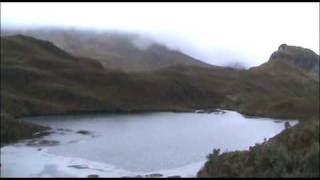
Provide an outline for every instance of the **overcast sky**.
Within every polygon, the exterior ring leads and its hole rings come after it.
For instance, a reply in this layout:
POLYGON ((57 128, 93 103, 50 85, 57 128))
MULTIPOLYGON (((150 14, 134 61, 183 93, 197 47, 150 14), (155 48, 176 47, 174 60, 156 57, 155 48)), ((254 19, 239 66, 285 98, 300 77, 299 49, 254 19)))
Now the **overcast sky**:
POLYGON ((171 47, 177 49, 211 64, 223 65, 236 61, 243 63, 247 66, 255 66, 267 61, 272 52, 276 50, 281 43, 309 48, 319 54, 319 3, 1 3, 1 27, 20 26, 43 26, 84 27, 102 29, 122 30, 138 32, 147 34, 154 39, 171 47))

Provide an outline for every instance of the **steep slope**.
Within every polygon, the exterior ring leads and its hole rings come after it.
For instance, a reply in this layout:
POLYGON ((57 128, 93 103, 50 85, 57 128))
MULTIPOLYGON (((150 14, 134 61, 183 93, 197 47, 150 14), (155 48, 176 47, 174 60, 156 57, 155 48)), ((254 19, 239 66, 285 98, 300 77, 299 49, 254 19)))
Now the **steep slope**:
POLYGON ((75 56, 78 56, 92 58, 98 60, 106 67, 110 69, 132 72, 147 71, 152 71, 160 68, 178 65, 189 65, 203 67, 210 67, 210 65, 195 59, 176 50, 172 50, 149 39, 136 34, 132 34, 119 32, 101 32, 86 30, 49 29, 34 29, 32 30, 2 30, 4 35, 9 34, 13 35, 18 34, 22 34, 34 37, 38 39, 47 40, 54 43, 57 46, 75 56))

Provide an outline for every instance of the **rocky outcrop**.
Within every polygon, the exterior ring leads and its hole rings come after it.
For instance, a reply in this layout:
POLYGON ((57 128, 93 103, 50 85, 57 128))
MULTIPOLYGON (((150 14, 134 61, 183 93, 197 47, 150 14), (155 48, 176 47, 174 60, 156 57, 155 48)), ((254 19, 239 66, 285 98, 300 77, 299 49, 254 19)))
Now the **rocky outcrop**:
POLYGON ((289 46, 285 44, 281 44, 283 45, 280 45, 277 51, 276 51, 270 56, 269 61, 285 60, 286 61, 291 63, 307 71, 314 76, 319 78, 319 55, 318 55, 310 49, 304 48, 297 46, 289 46))

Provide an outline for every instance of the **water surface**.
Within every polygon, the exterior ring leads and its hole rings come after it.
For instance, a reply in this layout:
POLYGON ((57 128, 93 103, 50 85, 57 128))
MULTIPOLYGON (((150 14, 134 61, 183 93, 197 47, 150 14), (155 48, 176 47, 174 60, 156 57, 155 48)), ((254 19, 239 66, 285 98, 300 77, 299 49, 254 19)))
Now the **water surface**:
MULTIPOLYGON (((124 115, 88 115, 74 116, 70 115, 64 116, 55 116, 24 118, 24 120, 52 127, 55 132, 43 139, 60 141, 60 145, 47 147, 44 147, 46 154, 77 159, 98 163, 111 165, 119 170, 119 175, 124 172, 123 176, 128 175, 134 175, 160 172, 170 174, 170 170, 174 170, 175 175, 183 175, 194 176, 205 161, 208 154, 215 148, 219 148, 223 151, 244 150, 273 136, 281 132, 284 128, 284 121, 267 118, 248 118, 236 112, 230 111, 224 111, 227 113, 173 113, 169 112, 155 113, 128 114, 124 115), (89 131, 89 134, 83 134, 75 133, 80 130, 89 131), (182 173, 188 169, 188 174, 182 173)), ((7 161, 14 162, 8 155, 9 152, 2 148, 1 151, 1 159, 6 158, 7 161)), ((94 172, 97 174, 103 174, 104 167, 97 165, 100 169, 94 172)), ((48 171, 54 167, 47 164, 46 169, 48 171)), ((289 121, 292 126, 299 121, 289 121)), ((25 147, 22 143, 20 148, 25 147)), ((1 160, 2 165, 6 163, 1 160)))

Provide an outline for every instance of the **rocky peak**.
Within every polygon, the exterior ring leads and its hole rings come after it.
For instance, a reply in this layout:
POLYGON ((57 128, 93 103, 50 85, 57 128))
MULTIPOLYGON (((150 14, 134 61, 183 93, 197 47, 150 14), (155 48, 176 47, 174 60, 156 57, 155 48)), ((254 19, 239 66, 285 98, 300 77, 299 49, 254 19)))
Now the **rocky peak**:
POLYGON ((276 51, 270 56, 269 61, 286 61, 291 63, 305 70, 310 73, 310 74, 319 78, 319 57, 316 53, 309 49, 296 46, 290 46, 286 44, 281 44, 278 49, 277 51, 276 51))
POLYGON ((286 50, 287 46, 287 44, 281 44, 278 49, 278 51, 284 52, 286 50))

